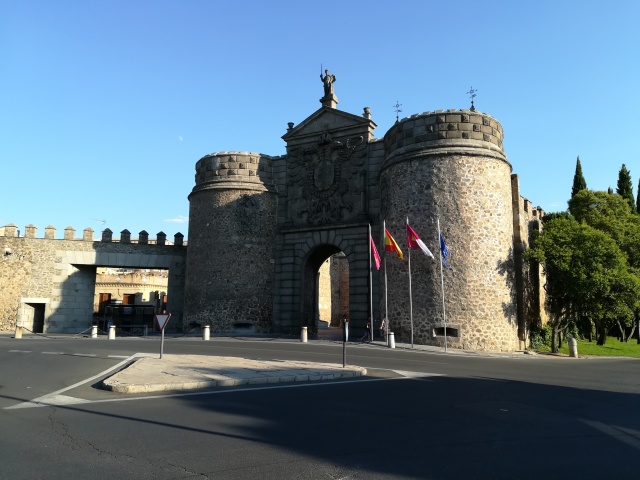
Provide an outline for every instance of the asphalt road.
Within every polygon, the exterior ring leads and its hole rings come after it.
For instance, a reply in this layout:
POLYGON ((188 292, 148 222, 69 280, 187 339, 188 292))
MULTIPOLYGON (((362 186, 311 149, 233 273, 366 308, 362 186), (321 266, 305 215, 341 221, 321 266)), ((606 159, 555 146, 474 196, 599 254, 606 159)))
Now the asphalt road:
MULTIPOLYGON (((640 450, 640 361, 629 359, 562 359, 537 356, 493 356, 432 353, 354 344, 347 348, 347 363, 367 367, 371 375, 362 380, 255 388, 240 388, 176 395, 123 396, 97 389, 96 384, 136 352, 159 353, 159 339, 22 338, 0 337, 0 479, 103 479, 124 478, 149 479, 389 479, 394 478, 455 479, 612 478, 637 476, 636 460, 640 450), (58 391, 87 402, 65 406, 24 408, 24 402, 58 391), (392 371, 416 372, 409 379, 393 375, 392 371)), ((166 339, 164 352, 342 363, 342 344, 217 339, 207 342, 197 339, 166 339)))

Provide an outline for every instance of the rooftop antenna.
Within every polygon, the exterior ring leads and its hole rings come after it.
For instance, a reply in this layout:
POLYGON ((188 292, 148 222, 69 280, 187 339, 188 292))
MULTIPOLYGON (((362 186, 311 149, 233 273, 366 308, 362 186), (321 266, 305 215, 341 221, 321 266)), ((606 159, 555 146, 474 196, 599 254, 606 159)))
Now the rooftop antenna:
POLYGON ((396 114, 396 124, 399 120, 399 113, 400 113, 403 111, 399 108, 402 106, 397 100, 396 105, 393 106, 395 110, 396 114))
POLYGON ((470 110, 474 112, 476 111, 474 104, 474 99, 476 96, 476 92, 479 90, 474 90, 472 86, 467 93, 469 96, 470 94, 471 102, 471 106, 470 110))

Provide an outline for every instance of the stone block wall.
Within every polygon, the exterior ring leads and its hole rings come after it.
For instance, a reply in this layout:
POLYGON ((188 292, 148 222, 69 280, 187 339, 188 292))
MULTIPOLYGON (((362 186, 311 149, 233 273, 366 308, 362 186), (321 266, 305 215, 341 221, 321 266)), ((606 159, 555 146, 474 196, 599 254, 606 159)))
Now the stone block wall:
POLYGON ((0 258, 0 330, 14 330, 16 323, 21 321, 23 315, 27 321, 28 310, 24 305, 33 304, 45 305, 44 333, 77 333, 88 329, 92 323, 96 270, 97 266, 169 269, 169 311, 172 315, 171 326, 182 325, 184 264, 187 250, 182 246, 168 246, 97 242, 80 239, 55 239, 55 228, 49 226, 47 238, 15 237, 15 228, 5 228, 5 237, 0 236, 0 247, 3 253, 8 247, 11 253, 0 258))
POLYGON ((188 328, 210 324, 213 333, 258 333, 272 331, 272 322, 277 194, 273 186, 271 157, 245 152, 222 152, 205 156, 196 165, 196 184, 190 196, 189 256, 187 260, 187 274, 185 290, 185 323, 188 328))
MULTIPOLYGON (((430 249, 438 253, 437 226, 438 219, 450 253, 449 262, 453 268, 444 270, 445 312, 442 307, 439 264, 424 256, 412 256, 412 274, 414 337, 420 343, 443 343, 445 313, 447 324, 447 341, 456 347, 473 350, 510 351, 516 347, 517 320, 512 292, 513 248, 513 219, 511 189, 511 167, 502 151, 502 127, 492 118, 479 112, 461 111, 446 111, 413 116, 398 123, 385 135, 386 159, 381 171, 382 214, 388 229, 397 241, 405 236, 406 218, 430 249)), ((389 325, 399 341, 408 341, 410 334, 408 291, 408 270, 405 264, 394 258, 387 258, 388 277, 389 325)))

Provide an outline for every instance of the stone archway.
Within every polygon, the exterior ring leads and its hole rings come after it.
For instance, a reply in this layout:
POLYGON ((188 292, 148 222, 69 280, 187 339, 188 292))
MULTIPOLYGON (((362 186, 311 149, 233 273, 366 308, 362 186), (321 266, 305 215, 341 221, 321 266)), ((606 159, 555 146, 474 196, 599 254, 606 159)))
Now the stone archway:
POLYGON ((304 266, 302 286, 302 300, 303 304, 302 309, 302 318, 303 326, 307 326, 310 332, 317 334, 318 330, 319 279, 318 274, 320 268, 325 261, 332 256, 342 251, 339 248, 333 245, 324 244, 317 247, 309 253, 304 266))
MULTIPOLYGON (((348 265, 349 288, 348 293, 349 298, 347 311, 351 330, 356 334, 365 328, 369 311, 369 257, 368 224, 352 225, 346 226, 314 230, 309 229, 292 230, 282 234, 279 245, 275 271, 273 328, 275 333, 298 335, 302 326, 307 326, 310 331, 316 331, 315 317, 317 306, 317 272, 323 262, 332 255, 343 252, 348 265)), ((374 294, 377 299, 378 275, 374 275, 374 294)), ((377 301, 373 313, 377 315, 377 301)))

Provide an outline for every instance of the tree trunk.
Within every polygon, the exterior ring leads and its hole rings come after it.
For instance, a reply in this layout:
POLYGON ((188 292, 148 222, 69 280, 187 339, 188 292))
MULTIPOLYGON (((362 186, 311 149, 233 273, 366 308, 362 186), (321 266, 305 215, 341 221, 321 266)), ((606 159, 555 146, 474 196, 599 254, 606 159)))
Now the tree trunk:
POLYGON ((627 337, 627 342, 631 339, 632 339, 636 329, 636 325, 637 324, 633 323, 632 329, 630 333, 627 337))
POLYGON ((626 334, 625 330, 620 323, 619 320, 616 320, 620 333, 620 341, 622 342, 626 342, 626 334))
POLYGON ((598 327, 598 336, 597 345, 603 346, 606 342, 607 331, 606 326, 604 321, 601 321, 599 326, 598 327))
POLYGON ((551 352, 553 353, 558 353, 557 338, 559 334, 558 327, 557 323, 554 322, 552 326, 551 345, 551 352))

